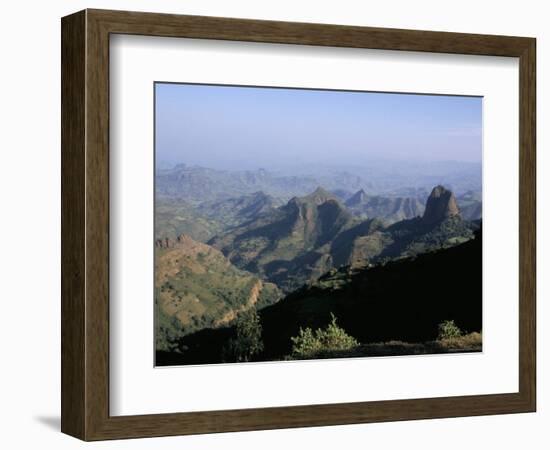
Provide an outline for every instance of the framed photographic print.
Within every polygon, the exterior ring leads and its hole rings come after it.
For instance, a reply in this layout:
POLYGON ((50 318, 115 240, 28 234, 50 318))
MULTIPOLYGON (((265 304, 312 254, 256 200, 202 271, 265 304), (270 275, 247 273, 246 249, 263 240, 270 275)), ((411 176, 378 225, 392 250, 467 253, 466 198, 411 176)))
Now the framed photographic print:
POLYGON ((536 411, 535 291, 535 38, 529 38, 96 10, 87 10, 62 18, 62 431, 85 440, 96 440, 479 415, 536 411))

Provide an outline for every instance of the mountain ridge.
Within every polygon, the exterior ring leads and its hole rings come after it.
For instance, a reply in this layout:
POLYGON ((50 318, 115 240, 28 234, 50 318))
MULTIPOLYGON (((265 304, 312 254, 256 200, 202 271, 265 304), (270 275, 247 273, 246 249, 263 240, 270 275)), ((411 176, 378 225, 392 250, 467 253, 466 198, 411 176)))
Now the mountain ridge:
POLYGON ((482 189, 478 181, 481 168, 480 164, 468 164, 456 162, 439 162, 431 164, 429 169, 424 165, 378 161, 372 161, 365 166, 343 165, 340 169, 305 166, 291 169, 267 170, 263 168, 234 170, 218 169, 182 164, 171 167, 158 167, 155 176, 156 181, 155 190, 157 197, 184 199, 193 204, 199 202, 225 199, 261 191, 286 201, 294 196, 302 196, 313 191, 319 185, 330 191, 346 196, 345 192, 354 193, 361 189, 369 194, 390 197, 416 196, 444 180, 456 192, 460 193, 482 189), (438 177, 432 176, 433 168, 437 167, 438 177))
POLYGON ((450 199, 455 199, 451 192, 437 187, 432 190, 431 205, 426 216, 403 220, 390 225, 379 219, 362 219, 355 217, 337 197, 319 186, 314 192, 302 197, 294 197, 284 205, 253 221, 240 226, 210 240, 209 244, 222 251, 224 255, 238 267, 254 273, 278 285, 283 291, 288 292, 317 277, 332 268, 348 264, 365 266, 382 258, 393 258, 401 256, 411 256, 433 248, 448 246, 465 241, 473 236, 469 226, 463 220, 450 199), (445 204, 438 206, 438 200, 445 204))
POLYGON ((362 189, 360 189, 344 203, 355 215, 381 219, 388 224, 394 223, 405 219, 409 219, 420 216, 424 213, 425 208, 420 199, 413 197, 393 197, 374 195, 369 195, 362 189))

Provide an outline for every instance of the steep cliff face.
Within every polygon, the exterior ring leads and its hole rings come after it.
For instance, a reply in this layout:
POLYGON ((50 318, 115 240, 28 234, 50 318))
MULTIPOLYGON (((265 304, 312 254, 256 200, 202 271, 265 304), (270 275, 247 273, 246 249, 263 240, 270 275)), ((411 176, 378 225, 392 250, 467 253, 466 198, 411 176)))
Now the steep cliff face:
POLYGON ((449 190, 438 184, 432 191, 427 201, 425 211, 423 217, 423 222, 427 224, 432 224, 440 222, 450 217, 456 216, 460 216, 460 213, 454 194, 449 190))

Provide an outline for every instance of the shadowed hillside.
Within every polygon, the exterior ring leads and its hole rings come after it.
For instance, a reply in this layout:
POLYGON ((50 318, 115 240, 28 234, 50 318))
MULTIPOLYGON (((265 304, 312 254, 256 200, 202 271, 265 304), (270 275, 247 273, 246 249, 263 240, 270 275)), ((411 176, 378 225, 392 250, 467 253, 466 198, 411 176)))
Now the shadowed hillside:
MULTIPOLYGON (((260 311, 264 350, 255 360, 282 359, 291 352, 291 337, 296 336, 301 328, 309 327, 313 329, 324 327, 330 322, 331 313, 337 317, 339 325, 359 342, 365 344, 395 340, 411 342, 423 342, 432 341, 438 336, 438 324, 447 320, 454 320, 461 329, 470 332, 482 330, 482 244, 481 231, 477 231, 475 239, 453 247, 423 254, 416 257, 393 261, 370 268, 354 270, 348 267, 330 271, 312 285, 298 290, 279 302, 260 311)), ((204 330, 181 339, 180 347, 186 350, 181 354, 157 353, 157 365, 210 363, 221 362, 223 344, 235 333, 233 328, 224 328, 217 330, 204 330)))
POLYGON ((259 217, 254 220, 211 240, 209 244, 219 249, 237 266, 266 278, 288 292, 300 286, 309 279, 315 279, 333 266, 331 256, 327 251, 332 240, 343 230, 352 226, 354 222, 353 216, 333 195, 321 188, 306 196, 293 198, 285 205, 259 217))
MULTIPOLYGON (((365 266, 391 258, 411 256, 431 250, 461 243, 472 237, 471 225, 461 218, 452 192, 440 186, 436 186, 428 198, 426 211, 423 216, 397 222, 389 226, 382 219, 359 219, 332 194, 320 187, 307 196, 293 198, 285 205, 262 214, 256 219, 234 228, 212 239, 209 244, 218 249, 236 266, 253 273, 274 283, 282 290, 287 293, 313 281, 327 271, 344 265, 365 266)), ((357 196, 356 201, 361 203, 361 196, 357 196)))
POLYGON ((436 339, 438 332, 438 324, 446 320, 454 320, 461 329, 469 331, 480 331, 482 326, 481 315, 482 279, 481 236, 458 246, 354 272, 343 269, 330 272, 319 279, 317 283, 293 293, 277 304, 265 309, 262 313, 266 351, 264 358, 277 357, 290 352, 290 337, 296 335, 300 327, 321 328, 329 322, 331 312, 338 318, 339 325, 360 342, 365 343, 399 340, 411 342, 421 342, 436 339))

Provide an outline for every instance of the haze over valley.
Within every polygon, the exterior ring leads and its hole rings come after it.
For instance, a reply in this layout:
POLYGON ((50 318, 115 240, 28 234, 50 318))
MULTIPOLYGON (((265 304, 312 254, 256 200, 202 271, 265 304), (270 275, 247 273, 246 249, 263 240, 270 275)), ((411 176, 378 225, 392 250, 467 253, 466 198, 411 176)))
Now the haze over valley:
POLYGON ((155 256, 155 311, 156 365, 173 365, 481 351, 482 346, 481 283, 482 219, 481 98, 424 95, 156 83, 155 256))
MULTIPOLYGON (((422 184, 379 191, 360 177, 342 173, 304 176, 273 174, 263 169, 252 171, 224 171, 182 165, 157 171, 156 242, 157 364, 192 364, 224 361, 222 354, 240 315, 253 310, 258 312, 269 347, 255 358, 282 359, 291 354, 290 340, 301 328, 327 325, 331 313, 358 338, 367 336, 377 342, 386 339, 407 339, 436 342, 438 325, 447 316, 436 314, 435 298, 423 306, 433 318, 423 332, 409 330, 410 325, 401 324, 401 330, 368 326, 371 331, 360 331, 356 314, 341 309, 357 294, 349 294, 343 303, 335 302, 341 291, 351 291, 371 273, 379 277, 385 270, 399 273, 417 269, 410 261, 429 253, 435 271, 441 270, 438 260, 448 263, 450 273, 466 270, 455 266, 465 262, 472 271, 480 256, 481 194, 463 185, 460 197, 441 184, 429 190, 422 184), (445 250, 454 247, 462 260, 446 257, 445 250), (327 301, 312 300, 312 291, 319 295, 327 301), (295 308, 302 303, 308 312, 295 308), (317 182, 331 186, 331 192, 317 182)), ((426 286, 415 278, 399 296, 430 298, 435 286, 426 286)), ((378 318, 391 314, 395 323, 401 323, 404 316, 395 313, 395 306, 407 311, 388 290, 387 308, 376 313, 378 318)), ((433 352, 445 350, 435 345, 406 343, 395 352, 433 352)), ((480 329, 480 315, 462 317, 460 326, 472 331, 480 329)), ((376 349, 359 345, 353 350, 358 356, 388 351, 386 345, 376 349)), ((447 308, 456 309, 450 316, 460 320, 464 303, 448 300, 447 308)), ((353 304, 352 311, 371 311, 360 296, 353 304)), ((481 282, 473 271, 468 289, 481 282)))

